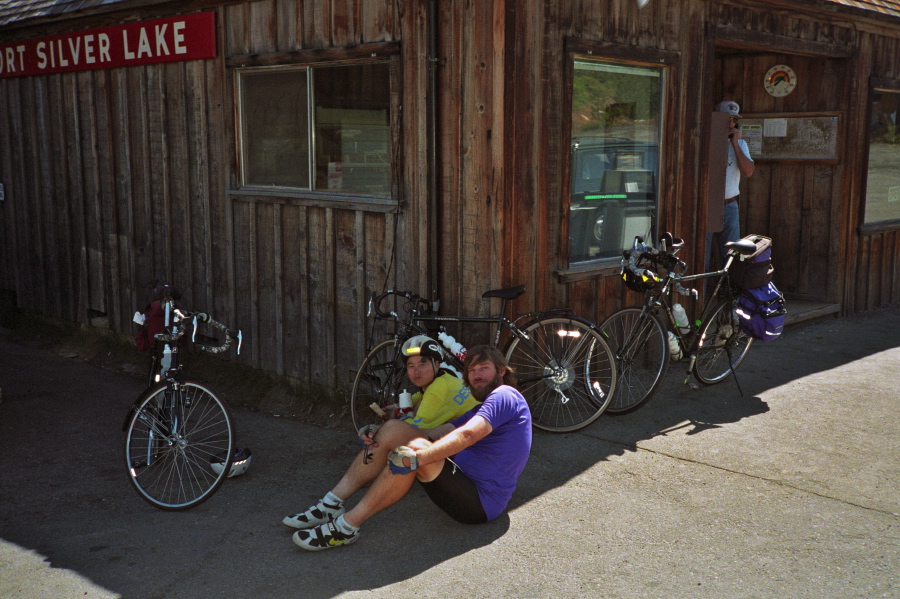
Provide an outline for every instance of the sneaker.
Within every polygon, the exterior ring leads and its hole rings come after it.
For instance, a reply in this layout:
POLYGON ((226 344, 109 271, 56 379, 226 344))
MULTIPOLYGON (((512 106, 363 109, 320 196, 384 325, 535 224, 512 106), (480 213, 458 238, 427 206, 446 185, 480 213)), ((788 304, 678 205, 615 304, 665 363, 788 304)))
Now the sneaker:
POLYGON ((293 540, 294 543, 304 549, 311 551, 318 551, 342 545, 350 544, 356 541, 359 536, 358 532, 351 534, 347 534, 339 530, 335 522, 329 522, 311 529, 299 530, 293 534, 293 540))
POLYGON ((331 522, 336 519, 346 511, 343 506, 325 503, 321 500, 304 512, 283 518, 283 524, 296 529, 308 529, 331 522))

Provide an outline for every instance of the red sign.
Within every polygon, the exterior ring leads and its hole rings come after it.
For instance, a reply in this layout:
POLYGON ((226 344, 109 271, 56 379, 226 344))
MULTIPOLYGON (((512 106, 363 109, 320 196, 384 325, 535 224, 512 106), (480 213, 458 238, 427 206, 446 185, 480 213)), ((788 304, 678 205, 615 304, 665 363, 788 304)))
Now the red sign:
POLYGON ((0 44, 0 78, 29 76, 160 63, 212 58, 216 57, 215 12, 208 12, 132 23, 54 36, 0 44))

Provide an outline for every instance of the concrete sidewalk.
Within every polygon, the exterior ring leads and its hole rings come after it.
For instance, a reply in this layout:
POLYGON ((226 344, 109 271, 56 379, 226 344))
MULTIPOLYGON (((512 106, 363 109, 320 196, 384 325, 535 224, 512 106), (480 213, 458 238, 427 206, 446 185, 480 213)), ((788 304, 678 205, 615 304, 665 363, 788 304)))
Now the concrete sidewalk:
POLYGON ((755 346, 739 372, 743 398, 732 380, 707 389, 684 386, 682 364, 674 365, 658 395, 637 413, 619 417, 604 416, 582 432, 562 435, 536 433, 532 457, 508 514, 487 526, 459 526, 436 509, 417 486, 404 500, 366 524, 358 544, 317 554, 296 549, 280 518, 310 505, 332 486, 358 448, 349 431, 318 428, 271 415, 236 411, 243 443, 253 448, 254 464, 249 474, 229 481, 207 503, 185 513, 163 513, 142 502, 128 484, 123 467, 121 425, 129 404, 142 388, 138 380, 0 337, 0 597, 114 597, 137 598, 398 597, 845 598, 900 597, 900 425, 896 379, 900 362, 900 307, 789 330, 780 341, 755 346))

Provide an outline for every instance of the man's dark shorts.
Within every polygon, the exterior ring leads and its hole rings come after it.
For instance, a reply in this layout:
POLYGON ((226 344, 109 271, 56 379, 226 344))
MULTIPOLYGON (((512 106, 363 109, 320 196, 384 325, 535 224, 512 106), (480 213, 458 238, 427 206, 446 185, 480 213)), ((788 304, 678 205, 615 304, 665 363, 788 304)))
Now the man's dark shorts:
POLYGON ((433 502, 455 520, 465 524, 480 524, 488 521, 482 505, 474 482, 466 476, 458 466, 449 459, 445 459, 441 472, 432 482, 420 483, 433 502))

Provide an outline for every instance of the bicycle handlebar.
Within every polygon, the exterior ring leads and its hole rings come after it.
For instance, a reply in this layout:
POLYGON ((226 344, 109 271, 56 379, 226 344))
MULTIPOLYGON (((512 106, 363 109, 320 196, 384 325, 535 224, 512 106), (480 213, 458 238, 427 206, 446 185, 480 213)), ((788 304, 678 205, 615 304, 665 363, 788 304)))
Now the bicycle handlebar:
POLYGON ((395 290, 391 289, 379 294, 373 294, 370 298, 368 310, 368 316, 382 319, 393 318, 396 320, 400 319, 399 315, 394 311, 385 312, 381 310, 380 306, 384 299, 391 295, 397 296, 403 298, 414 305, 409 311, 417 310, 417 306, 421 305, 427 310, 430 308, 431 302, 419 296, 408 291, 395 290))
POLYGON ((197 322, 206 324, 225 332, 225 341, 219 345, 198 345, 200 350, 212 353, 221 353, 228 349, 233 341, 238 340, 237 351, 239 355, 242 343, 242 331, 232 331, 223 324, 215 320, 206 313, 185 311, 178 309, 174 309, 175 325, 173 333, 158 333, 155 338, 166 343, 174 343, 181 339, 186 332, 188 320, 193 320, 193 332, 192 341, 196 341, 197 322))
POLYGON ((682 295, 696 295, 697 291, 686 289, 678 282, 678 278, 685 273, 687 266, 685 262, 677 258, 676 253, 685 246, 682 239, 673 237, 671 233, 666 232, 660 236, 661 250, 645 243, 642 237, 636 235, 632 250, 625 250, 623 254, 622 267, 627 268, 638 277, 645 277, 659 283, 672 278, 675 282, 675 290, 682 295), (652 264, 664 268, 668 273, 662 278, 653 270, 637 265, 643 261, 648 261, 652 264))

